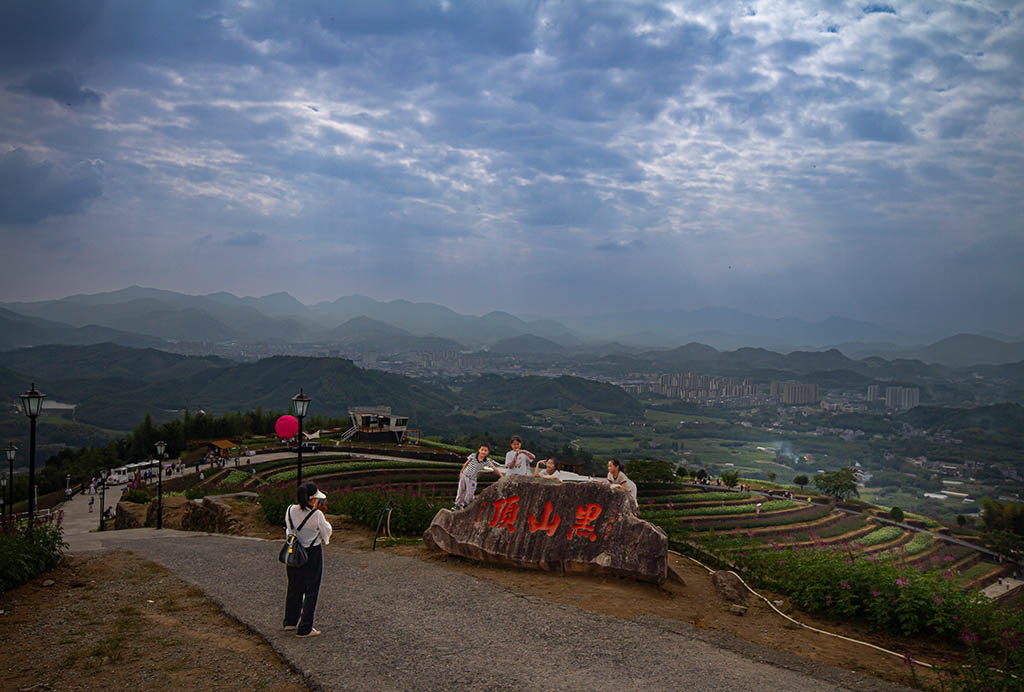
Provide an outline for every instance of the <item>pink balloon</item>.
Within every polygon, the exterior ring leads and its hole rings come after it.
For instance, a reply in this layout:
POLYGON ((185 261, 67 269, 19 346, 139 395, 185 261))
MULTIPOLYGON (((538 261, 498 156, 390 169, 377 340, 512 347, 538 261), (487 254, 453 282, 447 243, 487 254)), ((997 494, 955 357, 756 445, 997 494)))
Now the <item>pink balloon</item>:
POLYGON ((288 439, 296 436, 299 429, 299 424, 297 419, 291 415, 283 415, 275 422, 275 431, 278 436, 283 439, 288 439))

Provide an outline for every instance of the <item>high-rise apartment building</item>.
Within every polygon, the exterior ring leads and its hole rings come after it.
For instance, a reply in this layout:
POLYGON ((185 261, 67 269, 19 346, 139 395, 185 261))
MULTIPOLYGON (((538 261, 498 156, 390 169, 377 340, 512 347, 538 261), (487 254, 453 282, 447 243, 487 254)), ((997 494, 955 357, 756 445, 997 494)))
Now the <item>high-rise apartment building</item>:
POLYGON ((880 385, 876 384, 872 384, 867 387, 867 401, 872 402, 877 401, 881 399, 881 389, 880 385))
POLYGON ((887 387, 885 400, 887 408, 899 410, 908 410, 919 405, 920 401, 920 392, 919 388, 913 387, 887 387))
POLYGON ((772 395, 781 403, 787 405, 796 405, 817 403, 820 399, 819 388, 817 384, 794 382, 780 382, 774 381, 771 385, 771 389, 772 395))

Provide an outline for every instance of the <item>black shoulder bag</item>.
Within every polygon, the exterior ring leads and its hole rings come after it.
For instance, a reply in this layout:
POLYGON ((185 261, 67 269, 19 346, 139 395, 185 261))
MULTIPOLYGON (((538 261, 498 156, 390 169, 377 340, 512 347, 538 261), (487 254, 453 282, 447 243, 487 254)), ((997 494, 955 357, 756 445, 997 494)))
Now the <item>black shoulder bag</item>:
MULTIPOLYGON (((300 567, 306 564, 308 557, 306 550, 297 538, 297 534, 309 519, 317 510, 313 510, 302 520, 297 529, 293 528, 293 533, 287 537, 279 555, 279 561, 289 567, 300 567)), ((289 526, 292 527, 292 522, 290 516, 290 505, 286 511, 286 520, 289 526)))

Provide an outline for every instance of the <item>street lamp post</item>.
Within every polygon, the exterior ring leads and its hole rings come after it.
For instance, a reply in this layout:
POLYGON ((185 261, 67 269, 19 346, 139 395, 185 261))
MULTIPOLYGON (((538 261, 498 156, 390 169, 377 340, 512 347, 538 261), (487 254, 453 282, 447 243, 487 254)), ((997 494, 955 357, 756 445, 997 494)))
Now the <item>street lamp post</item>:
POLYGON ((101 518, 99 531, 105 531, 105 490, 108 477, 110 473, 108 469, 103 469, 101 472, 101 497, 100 514, 101 518))
POLYGON ((35 506, 35 461, 36 439, 36 420, 41 411, 42 403, 45 395, 36 390, 33 383, 30 390, 20 395, 21 404, 23 412, 30 420, 29 474, 29 513, 29 531, 33 529, 35 506))
POLYGON ((9 443, 5 450, 9 466, 8 480, 10 488, 8 492, 7 504, 8 518, 13 520, 13 494, 14 490, 13 473, 13 467, 17 449, 13 443, 9 443))
POLYGON ((5 476, 0 479, 0 488, 2 488, 2 492, 0 492, 0 516, 5 526, 7 523, 6 511, 7 491, 7 477, 5 476))
POLYGON ((297 462, 297 485, 301 485, 302 481, 302 428, 303 418, 306 416, 311 398, 304 394, 302 387, 300 393, 292 398, 292 402, 295 415, 298 420, 297 447, 298 451, 297 462))
POLYGON ((157 453, 158 467, 158 500, 157 529, 162 529, 162 474, 164 453, 166 448, 166 443, 163 441, 159 441, 155 443, 157 453))

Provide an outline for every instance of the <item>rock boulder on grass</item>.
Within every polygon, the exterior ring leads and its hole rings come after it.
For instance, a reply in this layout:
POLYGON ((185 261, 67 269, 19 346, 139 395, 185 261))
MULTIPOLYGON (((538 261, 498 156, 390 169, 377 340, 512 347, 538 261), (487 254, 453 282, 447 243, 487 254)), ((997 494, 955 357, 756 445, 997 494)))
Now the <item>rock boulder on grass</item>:
POLYGON ((667 577, 667 537, 663 530, 635 516, 635 505, 628 493, 597 482, 555 482, 520 476, 505 478, 483 490, 469 507, 460 511, 440 510, 423 536, 428 547, 471 559, 553 571, 606 573, 661 584, 667 577))

